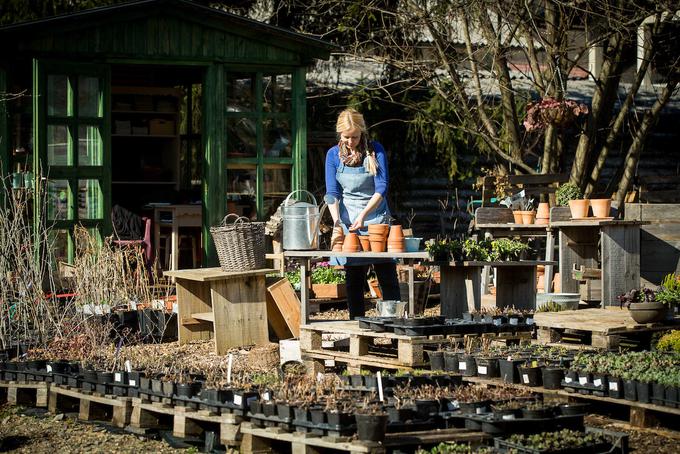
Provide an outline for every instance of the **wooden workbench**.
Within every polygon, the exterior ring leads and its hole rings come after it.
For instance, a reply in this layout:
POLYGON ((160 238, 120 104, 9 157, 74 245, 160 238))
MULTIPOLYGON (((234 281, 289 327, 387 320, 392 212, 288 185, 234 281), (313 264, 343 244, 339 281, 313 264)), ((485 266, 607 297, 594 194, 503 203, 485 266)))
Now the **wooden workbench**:
POLYGON ((178 311, 178 335, 180 345, 195 340, 215 338, 215 350, 218 355, 226 354, 229 348, 239 346, 253 344, 264 344, 268 342, 268 332, 265 287, 265 275, 276 271, 268 268, 242 272, 225 272, 218 268, 205 268, 164 272, 165 276, 176 278, 178 311))

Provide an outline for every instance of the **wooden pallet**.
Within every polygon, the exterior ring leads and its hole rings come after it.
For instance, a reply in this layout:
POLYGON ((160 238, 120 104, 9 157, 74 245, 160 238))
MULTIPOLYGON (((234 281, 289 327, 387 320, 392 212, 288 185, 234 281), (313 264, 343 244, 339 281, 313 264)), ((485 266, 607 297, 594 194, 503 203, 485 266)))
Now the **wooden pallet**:
POLYGON ((382 443, 361 442, 350 437, 324 437, 308 433, 287 432, 279 428, 256 428, 246 422, 241 425, 243 439, 240 449, 241 454, 250 454, 262 452, 276 452, 276 444, 288 445, 293 453, 314 453, 332 451, 355 453, 381 454, 387 452, 396 447, 429 445, 436 444, 446 441, 453 441, 465 443, 479 444, 491 437, 485 434, 464 429, 440 429, 429 431, 388 434, 382 443))
POLYGON ((48 408, 49 412, 54 414, 62 412, 74 411, 78 411, 78 416, 80 420, 89 421, 106 421, 117 427, 122 428, 129 424, 132 411, 132 398, 94 393, 88 393, 76 388, 52 384, 49 390, 49 403, 48 408))
POLYGON ((198 436, 208 429, 219 432, 219 439, 222 444, 232 446, 240 443, 240 425, 243 417, 226 412, 221 414, 207 410, 198 410, 187 407, 174 406, 158 402, 152 402, 138 398, 132 398, 132 413, 130 423, 130 428, 132 432, 143 433, 148 429, 171 428, 175 437, 186 438, 198 436))
POLYGON ((15 405, 25 405, 39 407, 48 407, 48 396, 49 384, 44 382, 32 382, 0 381, 0 401, 15 405))
POLYGON ((661 323, 639 324, 631 318, 627 309, 610 308, 606 309, 585 309, 559 312, 537 313, 533 319, 538 329, 537 336, 539 343, 553 343, 571 340, 577 343, 594 347, 612 349, 618 348, 624 339, 639 338, 644 338, 657 331, 672 329, 680 325, 680 319, 676 318, 672 323, 661 323))
POLYGON ((629 408, 629 422, 632 426, 641 427, 651 427, 664 420, 663 415, 673 415, 680 418, 680 409, 652 404, 644 403, 622 399, 616 399, 608 397, 600 397, 595 395, 574 393, 561 389, 546 389, 542 387, 530 387, 520 384, 512 384, 503 382, 501 379, 489 379, 477 377, 463 377, 463 381, 491 386, 501 386, 525 390, 550 396, 555 396, 562 399, 570 401, 585 401, 596 402, 591 408, 592 413, 597 413, 598 409, 597 403, 602 403, 613 404, 629 408))

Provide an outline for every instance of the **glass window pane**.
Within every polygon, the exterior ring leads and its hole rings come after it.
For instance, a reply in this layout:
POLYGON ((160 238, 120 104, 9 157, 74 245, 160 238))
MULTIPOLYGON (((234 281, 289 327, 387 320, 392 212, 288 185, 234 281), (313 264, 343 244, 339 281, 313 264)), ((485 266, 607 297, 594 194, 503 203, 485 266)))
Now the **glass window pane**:
POLYGON ((95 179, 78 180, 78 219, 103 219, 103 197, 100 185, 99 180, 95 179))
POLYGON ((73 165, 71 149, 71 138, 67 126, 63 125, 49 125, 47 129, 47 143, 48 165, 53 166, 68 166, 73 165))
POLYGON ((257 137, 256 120, 248 118, 227 118, 227 156, 232 157, 253 157, 257 155, 257 137))
POLYGON ((48 115, 55 116, 66 116, 69 112, 68 106, 69 92, 69 83, 67 75, 48 75, 47 86, 47 109, 48 115))
POLYGON ((54 229, 49 232, 50 249, 54 256, 55 262, 68 262, 69 249, 71 245, 71 238, 67 230, 58 230, 54 229))
POLYGON ((100 131, 97 126, 85 125, 80 125, 78 128, 78 166, 101 166, 103 158, 102 147, 102 141, 100 131))
POLYGON ((288 119, 265 119, 263 122, 264 138, 264 157, 291 157, 292 144, 290 128, 290 123, 288 119))
POLYGON ((253 219, 257 219, 256 200, 256 192, 257 172, 254 166, 251 168, 241 168, 237 169, 231 168, 227 169, 228 182, 227 197, 227 213, 233 213, 253 219))
POLYGON ((263 104, 263 110, 266 112, 291 112, 291 84, 292 78, 290 74, 282 74, 278 75, 265 76, 263 80, 264 88, 263 93, 264 97, 263 104))
POLYGON ((48 183, 48 220, 67 220, 71 219, 71 211, 68 207, 72 206, 71 199, 71 192, 68 180, 50 180, 48 183))
POLYGON ((102 117, 99 107, 100 101, 99 79, 97 77, 79 76, 78 81, 78 113, 80 117, 102 117))
POLYGON ((291 186, 291 170, 290 166, 280 167, 265 167, 264 172, 264 196, 282 195, 286 195, 290 192, 291 186))
POLYGON ((255 97, 254 93, 256 76, 255 74, 227 74, 227 112, 250 112, 255 111, 255 97))

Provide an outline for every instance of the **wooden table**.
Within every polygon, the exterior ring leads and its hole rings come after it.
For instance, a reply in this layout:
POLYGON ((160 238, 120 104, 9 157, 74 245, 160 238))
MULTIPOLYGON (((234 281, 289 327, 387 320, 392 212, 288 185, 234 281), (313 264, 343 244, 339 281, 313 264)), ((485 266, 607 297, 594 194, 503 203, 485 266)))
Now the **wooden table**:
POLYGON ((226 354, 231 347, 253 344, 266 344, 268 340, 268 331, 265 288, 265 275, 276 271, 268 268, 242 272, 225 272, 218 268, 201 268, 165 272, 164 275, 176 278, 178 311, 178 336, 180 345, 195 340, 215 338, 215 350, 218 355, 226 354))
POLYGON ((462 262, 431 262, 440 266, 441 276, 440 290, 441 300, 441 315, 450 318, 462 318, 462 313, 480 309, 482 292, 481 285, 481 272, 485 266, 497 268, 496 307, 506 307, 513 306, 519 309, 535 309, 536 293, 536 265, 556 265, 551 261, 501 261, 497 262, 479 261, 466 261, 462 262))
POLYGON ((617 296, 640 286, 640 226, 648 223, 642 221, 628 220, 599 220, 594 218, 586 220, 556 221, 550 224, 551 228, 558 229, 559 245, 559 267, 562 293, 579 293, 579 283, 571 278, 571 271, 583 265, 588 268, 597 268, 600 260, 602 265, 602 307, 618 305, 617 296))
POLYGON ((301 311, 301 323, 305 324, 309 323, 309 293, 311 282, 308 278, 310 269, 310 258, 330 258, 335 257, 358 258, 378 258, 383 259, 388 258, 405 260, 407 266, 409 279, 409 313, 413 315, 415 306, 414 289, 414 276, 413 261, 418 260, 425 260, 429 258, 428 252, 406 252, 402 253, 384 252, 358 252, 354 253, 313 250, 315 251, 284 251, 283 255, 298 262, 300 269, 300 275, 301 289, 300 293, 301 311))
POLYGON ((160 244, 160 229, 161 225, 169 225, 171 228, 170 269, 173 271, 178 269, 179 263, 179 227, 202 227, 202 207, 199 203, 190 205, 154 205, 154 245, 155 256, 159 258, 160 244), (161 221, 162 213, 168 213, 170 216, 170 221, 161 221))

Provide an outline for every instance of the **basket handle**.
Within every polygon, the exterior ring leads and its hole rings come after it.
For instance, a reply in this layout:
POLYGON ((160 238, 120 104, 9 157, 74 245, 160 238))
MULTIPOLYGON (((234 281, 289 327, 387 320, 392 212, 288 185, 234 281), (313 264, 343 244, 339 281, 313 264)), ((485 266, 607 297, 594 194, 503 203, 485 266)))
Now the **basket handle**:
POLYGON ((290 193, 286 198, 283 203, 283 206, 288 206, 288 202, 291 197, 292 196, 297 193, 300 192, 306 193, 311 199, 313 202, 315 206, 317 206, 317 202, 315 198, 312 193, 308 191, 303 189, 298 189, 300 190, 295 190, 290 193))
POLYGON ((239 215, 234 213, 230 213, 224 217, 220 224, 221 226, 225 226, 230 223, 233 224, 246 222, 250 222, 250 221, 247 217, 243 216, 239 216, 239 215), (228 220, 233 217, 237 218, 232 221, 228 220))

